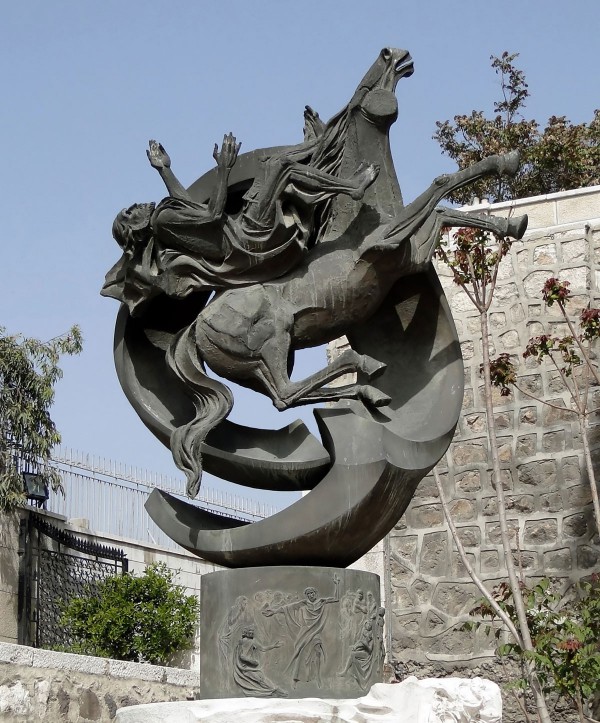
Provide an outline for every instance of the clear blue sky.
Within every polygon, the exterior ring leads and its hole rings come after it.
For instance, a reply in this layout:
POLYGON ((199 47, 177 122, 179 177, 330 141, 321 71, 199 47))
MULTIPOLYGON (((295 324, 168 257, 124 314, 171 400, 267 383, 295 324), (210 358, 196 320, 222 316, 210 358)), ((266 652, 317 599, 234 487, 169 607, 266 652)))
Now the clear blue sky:
MULTIPOLYGON (((476 108, 490 110, 499 93, 498 80, 489 66, 489 55, 518 51, 532 92, 527 113, 543 122, 552 114, 565 114, 575 122, 588 121, 600 103, 598 40, 600 1, 509 0, 499 3, 386 0, 211 2, 156 1, 4 0, 2 7, 3 42, 0 47, 2 155, 2 282, 0 286, 0 322, 13 332, 49 339, 78 322, 86 340, 83 354, 64 363, 65 377, 58 387, 54 416, 66 445, 161 472, 176 473, 169 454, 142 425, 121 393, 112 362, 112 337, 118 302, 98 296, 104 275, 120 254, 110 232, 115 212, 136 201, 158 200, 164 195, 160 179, 148 164, 144 152, 149 137, 162 140, 182 181, 187 185, 212 166, 212 145, 232 130, 247 150, 301 140, 303 106, 310 103, 326 120, 344 105, 381 48, 388 45, 410 49, 415 62, 415 75, 397 86, 401 115, 392 132, 394 159, 406 201, 416 197, 439 173, 454 169, 431 138, 436 121, 476 108)), ((281 426, 300 415, 297 411, 279 416, 268 402, 247 397, 236 402, 233 420, 265 427, 281 426)), ((301 363, 300 374, 325 360, 315 352, 301 363)))

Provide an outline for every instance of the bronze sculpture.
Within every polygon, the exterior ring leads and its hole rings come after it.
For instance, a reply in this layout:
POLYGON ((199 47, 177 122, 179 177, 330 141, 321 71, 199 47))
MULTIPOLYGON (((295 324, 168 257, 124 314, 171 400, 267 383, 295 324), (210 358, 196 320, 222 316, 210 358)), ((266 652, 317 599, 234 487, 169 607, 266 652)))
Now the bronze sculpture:
POLYGON ((156 490, 146 505, 153 518, 175 541, 205 558, 230 567, 306 563, 345 566, 365 553, 392 527, 404 511, 418 482, 443 455, 454 431, 462 397, 462 369, 457 337, 430 261, 442 227, 450 225, 470 226, 520 238, 526 229, 526 217, 507 219, 441 208, 436 205, 450 191, 488 174, 514 174, 519 166, 516 154, 489 158, 461 172, 441 176, 412 203, 404 207, 390 152, 387 132, 397 116, 396 82, 413 73, 409 52, 385 48, 362 80, 348 105, 326 124, 307 107, 303 144, 238 155, 239 145, 230 133, 214 154, 218 166, 186 190, 170 172, 170 160, 161 145, 151 141, 148 157, 167 185, 170 196, 158 205, 131 206, 117 217, 113 231, 124 253, 120 262, 109 272, 103 292, 124 302, 117 325, 115 353, 119 378, 136 411, 159 439, 170 445, 175 461, 187 476, 189 495, 196 495, 203 467, 232 481, 268 489, 312 489, 307 496, 272 518, 251 524, 220 518, 156 490), (268 395, 278 409, 324 401, 339 402, 334 408, 316 412, 323 438, 323 446, 299 423, 283 430, 250 430, 226 421, 234 400, 226 384, 206 374, 206 365, 221 376, 268 395), (289 380, 295 350, 325 343, 345 334, 352 347, 318 373, 296 383, 289 380), (347 372, 357 372, 357 382, 338 387, 327 385, 347 372))

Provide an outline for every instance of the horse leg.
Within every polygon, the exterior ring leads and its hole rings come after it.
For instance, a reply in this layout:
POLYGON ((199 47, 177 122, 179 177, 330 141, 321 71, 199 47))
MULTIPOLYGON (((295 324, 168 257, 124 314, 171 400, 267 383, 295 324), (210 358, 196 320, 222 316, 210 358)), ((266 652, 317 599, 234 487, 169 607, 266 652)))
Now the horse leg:
POLYGON ((261 350, 261 359, 253 370, 253 379, 259 382, 273 402, 276 408, 281 410, 318 401, 335 401, 341 399, 363 399, 377 406, 389 403, 390 397, 367 385, 352 384, 330 389, 324 386, 345 374, 361 372, 370 380, 381 374, 385 370, 386 365, 366 355, 362 355, 351 349, 344 352, 325 368, 298 382, 290 380, 287 370, 287 364, 282 364, 281 340, 277 339, 277 344, 272 344, 273 339, 266 343, 261 350))
POLYGON ((501 237, 509 236, 520 240, 526 231, 528 219, 527 215, 505 218, 482 213, 465 212, 449 208, 437 207, 413 237, 414 252, 427 263, 431 260, 441 232, 444 227, 463 227, 480 229, 491 232, 501 237))
POLYGON ((384 238, 391 241, 398 243, 413 235, 426 221, 436 208, 439 201, 449 193, 462 187, 473 181, 485 176, 496 174, 501 175, 513 175, 517 172, 519 165, 519 155, 516 150, 503 155, 496 155, 488 157, 463 170, 450 174, 446 174, 436 178, 427 190, 406 206, 402 210, 386 232, 384 238))
POLYGON ((342 179, 310 166, 295 162, 284 156, 267 162, 272 164, 273 169, 261 186, 254 201, 249 205, 243 215, 254 224, 264 225, 273 221, 277 201, 291 184, 294 188, 295 195, 300 196, 305 203, 312 205, 339 194, 345 194, 356 200, 362 198, 366 189, 377 177, 379 170, 375 165, 362 164, 351 177, 342 179))

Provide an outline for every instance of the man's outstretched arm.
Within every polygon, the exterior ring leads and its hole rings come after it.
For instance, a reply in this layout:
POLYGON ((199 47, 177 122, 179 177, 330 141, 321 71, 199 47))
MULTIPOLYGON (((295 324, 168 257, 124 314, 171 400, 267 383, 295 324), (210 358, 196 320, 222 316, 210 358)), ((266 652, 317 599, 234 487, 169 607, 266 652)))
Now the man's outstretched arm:
POLYGON ((208 204, 208 208, 211 216, 215 219, 222 217, 227 196, 227 185, 230 172, 237 159, 241 143, 236 143, 236 138, 230 133, 224 136, 220 153, 217 144, 214 145, 213 157, 217 163, 217 181, 216 188, 208 204))
POLYGON ((162 145, 154 140, 149 140, 149 148, 146 152, 147 156, 152 167, 158 171, 171 197, 186 200, 191 200, 187 191, 176 177, 171 169, 171 161, 169 156, 162 145))

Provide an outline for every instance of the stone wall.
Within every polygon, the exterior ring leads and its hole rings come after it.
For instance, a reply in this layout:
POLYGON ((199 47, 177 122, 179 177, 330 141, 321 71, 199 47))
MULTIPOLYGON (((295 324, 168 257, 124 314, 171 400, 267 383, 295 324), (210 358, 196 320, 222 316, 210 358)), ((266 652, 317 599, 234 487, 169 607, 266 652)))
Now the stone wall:
MULTIPOLYGON (((518 561, 528 579, 547 575, 575 581, 600 567, 600 549, 593 519, 590 488, 582 459, 581 431, 574 415, 542 404, 519 393, 495 399, 499 451, 510 521, 516 533, 518 561)), ((546 308, 541 298, 541 286, 550 275, 569 280, 574 296, 569 308, 576 312, 599 299, 600 267, 600 188, 596 187, 504 204, 475 208, 499 215, 529 213, 530 223, 525 240, 513 244, 511 252, 501 263, 496 299, 490 314, 493 356, 504 351, 514 355, 522 387, 560 407, 569 406, 569 398, 552 368, 520 357, 529 338, 544 333, 561 335, 569 333, 557 307, 546 308)), ((432 476, 424 479, 404 517, 389 536, 390 589, 388 593, 389 622, 392 626, 392 655, 400 661, 450 662, 475 660, 490 653, 490 642, 484 635, 464 632, 459 626, 479 595, 463 567, 446 526, 432 476)), ((479 372, 481 339, 478 315, 465 293, 454 283, 448 268, 437 268, 456 322, 465 362, 465 390, 463 411, 452 446, 438 467, 453 516, 473 566, 490 587, 504 578, 496 501, 490 479, 487 432, 482 383, 479 372)), ((591 444, 598 448, 598 435, 594 429, 589 432, 591 444)))
POLYGON ((118 708, 145 703, 193 699, 198 689, 199 675, 187 670, 75 655, 31 648, 24 646, 0 643, 0 720, 15 722, 44 721, 48 723, 92 721, 103 723, 113 720, 118 708))

